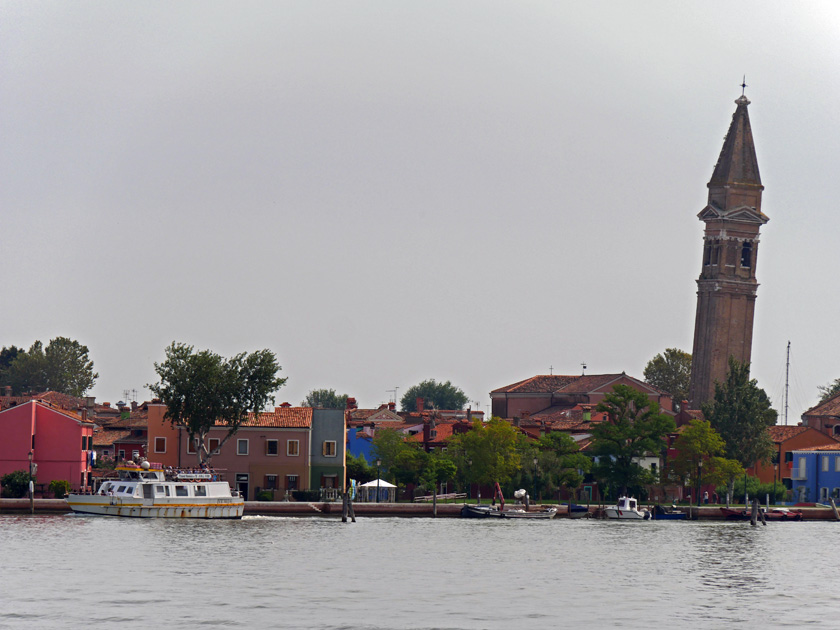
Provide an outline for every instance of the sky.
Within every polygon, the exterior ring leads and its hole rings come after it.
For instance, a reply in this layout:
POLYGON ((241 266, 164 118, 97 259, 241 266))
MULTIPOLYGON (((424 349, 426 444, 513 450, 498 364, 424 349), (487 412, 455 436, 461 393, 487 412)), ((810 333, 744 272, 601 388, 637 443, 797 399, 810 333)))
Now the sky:
POLYGON ((625 372, 640 379, 647 361, 671 346, 691 351, 704 226, 697 218, 745 76, 768 223, 760 235, 752 373, 784 417, 786 349, 790 340, 789 424, 818 400, 818 387, 840 377, 840 250, 837 246, 840 148, 836 109, 840 98, 840 4, 833 2, 533 2, 469 1, 211 2, 3 2, 0 6, 0 254, 0 347, 67 336, 87 345, 99 377, 91 393, 100 401, 146 400, 167 346, 175 340, 227 356, 266 348, 275 352, 288 380, 275 399, 298 405, 312 388, 332 388, 355 397, 361 407, 377 407, 423 379, 449 380, 466 391, 473 407, 487 410, 490 390, 536 375, 625 372))

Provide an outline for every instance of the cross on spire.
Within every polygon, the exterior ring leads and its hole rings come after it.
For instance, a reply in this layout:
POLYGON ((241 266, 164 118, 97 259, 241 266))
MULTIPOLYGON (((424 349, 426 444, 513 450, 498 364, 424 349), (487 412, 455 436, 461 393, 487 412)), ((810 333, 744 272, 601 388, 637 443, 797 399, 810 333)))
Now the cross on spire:
POLYGON ((749 86, 745 83, 745 75, 743 75, 742 84, 741 83, 742 91, 742 96, 744 96, 745 88, 749 86))

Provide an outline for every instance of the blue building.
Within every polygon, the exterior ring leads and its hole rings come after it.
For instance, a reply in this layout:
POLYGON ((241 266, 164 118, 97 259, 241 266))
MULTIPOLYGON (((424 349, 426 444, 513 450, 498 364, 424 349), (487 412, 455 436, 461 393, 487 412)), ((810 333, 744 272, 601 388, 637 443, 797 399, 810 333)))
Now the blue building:
POLYGON ((793 458, 791 472, 791 479, 793 495, 793 500, 797 502, 811 502, 828 503, 830 498, 840 499, 840 443, 792 451, 793 458))

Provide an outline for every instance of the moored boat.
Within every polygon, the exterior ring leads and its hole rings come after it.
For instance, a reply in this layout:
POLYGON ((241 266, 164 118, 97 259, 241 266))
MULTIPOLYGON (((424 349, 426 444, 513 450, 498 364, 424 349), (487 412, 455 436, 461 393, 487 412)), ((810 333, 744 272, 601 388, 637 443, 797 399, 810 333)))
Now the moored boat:
POLYGON ((461 513, 461 518, 491 518, 514 519, 553 519, 557 512, 557 508, 553 507, 532 511, 526 511, 522 509, 501 509, 495 506, 481 505, 467 505, 462 506, 461 513))
POLYGON ((569 518, 577 519, 580 518, 586 518, 590 516, 589 510, 588 506, 580 505, 569 503, 567 509, 567 513, 569 518))
MULTIPOLYGON (((758 515, 759 520, 763 517, 765 521, 801 521, 803 516, 801 511, 795 511, 784 508, 774 508, 768 511, 763 508, 759 508, 762 514, 758 515)), ((751 509, 738 509, 721 507, 720 510, 726 520, 745 521, 751 520, 751 509)))
POLYGON ((69 494, 66 500, 73 512, 85 514, 148 518, 238 519, 242 517, 244 510, 244 501, 237 492, 232 492, 228 482, 218 481, 218 475, 210 471, 187 472, 165 469, 160 465, 144 461, 140 464, 125 464, 117 467, 118 479, 105 481, 95 494, 69 494))
POLYGON ((604 511, 607 518, 613 519, 632 520, 647 520, 651 518, 651 514, 647 509, 639 510, 637 499, 628 497, 620 497, 616 505, 605 507, 604 511))
POLYGON ((673 507, 668 508, 658 504, 654 506, 652 518, 655 520, 687 520, 687 514, 673 507))

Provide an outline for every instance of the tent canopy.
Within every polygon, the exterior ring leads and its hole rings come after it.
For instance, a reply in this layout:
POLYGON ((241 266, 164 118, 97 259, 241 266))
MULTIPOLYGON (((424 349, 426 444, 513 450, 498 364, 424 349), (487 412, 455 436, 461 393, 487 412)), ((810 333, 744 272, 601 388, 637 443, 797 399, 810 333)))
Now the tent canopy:
POLYGON ((360 487, 371 487, 375 488, 377 485, 381 488, 396 488, 395 485, 381 479, 377 479, 379 480, 374 480, 361 485, 360 487))

